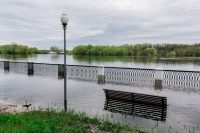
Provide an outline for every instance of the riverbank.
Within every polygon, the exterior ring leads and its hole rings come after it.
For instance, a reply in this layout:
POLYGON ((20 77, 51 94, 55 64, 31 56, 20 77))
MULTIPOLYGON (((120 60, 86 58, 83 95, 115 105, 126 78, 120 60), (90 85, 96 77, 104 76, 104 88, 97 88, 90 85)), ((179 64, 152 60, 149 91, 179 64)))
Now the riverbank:
POLYGON ((48 133, 52 133, 56 132, 63 133, 61 132, 74 133, 142 133, 142 132, 130 127, 127 125, 125 125, 117 123, 112 123, 108 120, 107 119, 101 120, 96 117, 90 117, 88 116, 84 113, 77 113, 73 111, 68 111, 67 113, 63 112, 47 111, 29 111, 31 112, 11 113, 2 113, 0 119, 0 132, 7 132, 5 133, 17 132, 24 133, 29 132, 29 133, 33 132, 42 133, 40 132, 48 133))
POLYGON ((5 101, 0 99, 0 114, 3 113, 13 113, 20 112, 24 112, 27 110, 24 108, 21 107, 23 106, 16 105, 6 102, 5 101))
POLYGON ((127 133, 141 133, 141 131, 137 130, 126 125, 121 124, 117 123, 112 123, 107 119, 101 120, 96 117, 90 117, 84 113, 77 113, 72 110, 70 110, 66 113, 61 111, 53 111, 55 110, 43 111, 44 110, 40 109, 37 111, 32 110, 28 110, 19 105, 15 105, 4 101, 4 100, 0 99, 0 132, 13 133, 18 132, 23 133, 30 132, 28 133, 35 132, 40 133, 44 132, 45 133, 52 133, 56 132, 63 133, 61 132, 74 133, 114 133, 112 132, 122 133, 126 132, 127 133))

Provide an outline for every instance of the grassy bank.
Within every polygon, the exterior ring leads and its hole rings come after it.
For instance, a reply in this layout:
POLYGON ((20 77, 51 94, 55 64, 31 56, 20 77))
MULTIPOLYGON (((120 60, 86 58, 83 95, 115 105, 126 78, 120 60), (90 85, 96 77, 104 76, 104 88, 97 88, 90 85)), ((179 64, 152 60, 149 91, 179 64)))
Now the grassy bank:
POLYGON ((118 133, 137 133, 141 132, 135 129, 128 127, 130 126, 120 124, 118 123, 112 123, 107 120, 100 120, 96 117, 90 117, 86 115, 83 113, 75 113, 74 111, 70 111, 66 113, 62 112, 46 111, 33 111, 29 112, 20 113, 12 114, 10 113, 0 114, 0 133, 65 133, 63 132, 70 133, 83 133, 87 132, 90 133, 89 131, 97 133, 100 132, 100 133, 104 132, 109 133, 107 132, 118 133))

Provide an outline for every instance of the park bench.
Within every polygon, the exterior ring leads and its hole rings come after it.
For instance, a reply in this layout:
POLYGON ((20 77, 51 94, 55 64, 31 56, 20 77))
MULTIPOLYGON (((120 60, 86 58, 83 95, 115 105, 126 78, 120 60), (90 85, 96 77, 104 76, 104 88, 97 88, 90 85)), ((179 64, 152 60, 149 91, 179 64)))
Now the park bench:
POLYGON ((103 89, 105 93, 106 98, 105 102, 104 109, 109 111, 112 112, 116 112, 125 114, 130 115, 138 116, 146 118, 160 121, 164 121, 166 120, 167 104, 167 99, 166 97, 150 95, 143 94, 130 92, 119 91, 115 90, 103 89))

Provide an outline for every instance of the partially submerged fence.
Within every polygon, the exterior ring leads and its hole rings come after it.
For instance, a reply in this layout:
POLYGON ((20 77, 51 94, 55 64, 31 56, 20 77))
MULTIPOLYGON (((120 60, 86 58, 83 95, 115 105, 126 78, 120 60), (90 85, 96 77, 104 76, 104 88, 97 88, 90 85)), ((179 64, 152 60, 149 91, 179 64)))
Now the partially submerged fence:
POLYGON ((147 86, 151 86, 154 85, 154 81, 155 69, 149 69, 131 68, 113 67, 105 67, 105 76, 106 82, 111 83, 125 84, 138 85, 142 84, 147 86))
MULTIPOLYGON (((145 86, 154 86, 154 87, 159 89, 171 87, 170 88, 176 87, 185 88, 200 88, 200 71, 190 71, 174 70, 152 69, 134 68, 112 67, 95 66, 73 65, 67 65, 67 77, 68 79, 72 79, 92 81, 100 83, 108 83, 123 84, 136 86, 140 85, 145 86)), ((0 71, 20 73, 23 74, 42 76, 49 76, 62 78, 64 74, 64 65, 60 64, 47 64, 43 63, 21 62, 16 62, 0 61, 0 71)))

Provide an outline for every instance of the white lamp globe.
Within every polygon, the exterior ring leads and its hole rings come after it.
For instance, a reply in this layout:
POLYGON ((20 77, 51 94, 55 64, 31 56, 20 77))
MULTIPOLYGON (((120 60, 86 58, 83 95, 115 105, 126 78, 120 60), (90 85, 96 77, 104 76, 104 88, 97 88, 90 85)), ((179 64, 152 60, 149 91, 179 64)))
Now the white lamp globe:
POLYGON ((67 25, 68 23, 68 19, 69 21, 67 14, 62 14, 60 18, 61 20, 62 25, 67 25))

